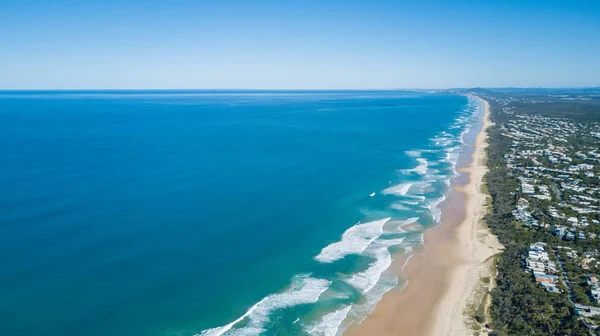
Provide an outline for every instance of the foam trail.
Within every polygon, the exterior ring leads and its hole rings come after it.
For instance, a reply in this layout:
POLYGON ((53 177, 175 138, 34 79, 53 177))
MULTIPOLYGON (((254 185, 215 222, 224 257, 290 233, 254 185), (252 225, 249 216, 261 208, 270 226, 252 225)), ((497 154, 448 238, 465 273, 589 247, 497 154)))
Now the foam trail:
POLYGON ((428 165, 428 163, 426 159, 422 158, 418 158, 417 161, 420 163, 418 167, 415 168, 415 172, 416 172, 422 175, 426 173, 428 165))
POLYGON ((407 173, 406 174, 415 172, 416 173, 423 175, 427 172, 428 164, 427 160, 423 158, 417 158, 417 160, 419 163, 420 164, 416 167, 412 169, 408 169, 400 170, 405 173, 407 173))
POLYGON ((445 200, 445 196, 443 195, 444 196, 434 199, 432 199, 427 205, 423 206, 431 211, 431 215, 434 221, 439 223, 441 219, 441 210, 438 206, 441 202, 445 200))
POLYGON ((404 211, 408 211, 412 210, 408 207, 399 202, 395 202, 390 205, 390 208, 397 210, 404 211))
POLYGON ((443 181, 446 187, 450 187, 451 183, 450 178, 445 178, 447 179, 443 179, 445 180, 443 181))
POLYGON ((405 195, 405 197, 415 199, 421 200, 422 201, 426 199, 426 197, 422 195, 405 195))
POLYGON ((350 279, 346 281, 364 293, 370 291, 378 282, 382 273, 389 268, 392 262, 391 254, 388 250, 388 247, 400 244, 404 241, 404 238, 400 238, 396 239, 392 239, 379 241, 375 247, 367 254, 376 260, 372 263, 367 270, 356 274, 350 279))
POLYGON ((363 303, 354 305, 353 311, 355 319, 354 319, 353 323, 357 323, 359 324, 374 310, 376 303, 380 301, 384 294, 393 288, 397 286, 398 282, 398 278, 395 276, 387 276, 378 283, 368 292, 364 294, 366 299, 363 303))
POLYGON ((390 253, 386 250, 379 250, 372 253, 374 258, 376 259, 374 263, 370 265, 368 269, 363 272, 355 274, 352 278, 347 281, 350 284, 363 292, 367 292, 374 287, 379 279, 381 274, 390 266, 392 261, 390 253))
POLYGON ((439 223, 441 220, 441 210, 439 208, 435 208, 431 210, 431 214, 433 219, 436 223, 439 223))
POLYGON ((413 217, 403 221, 398 222, 400 223, 397 228, 397 230, 403 232, 407 232, 401 227, 412 224, 418 221, 419 219, 419 217, 413 217))
POLYGON ((400 225, 406 225, 414 223, 420 218, 418 217, 414 217, 401 221, 399 221, 400 225))
POLYGON ((447 198, 444 195, 438 198, 432 199, 428 206, 429 209, 432 209, 436 207, 447 198))
POLYGON ((406 195, 406 194, 411 187, 413 183, 404 183, 402 184, 397 185, 390 187, 389 187, 383 190, 382 193, 387 195, 391 194, 400 195, 406 195))
POLYGON ((318 261, 324 263, 329 263, 341 259, 350 254, 360 254, 376 239, 383 233, 383 225, 391 218, 386 218, 384 219, 356 225, 345 231, 340 241, 331 244, 322 249, 320 253, 314 258, 318 261))
POLYGON ((433 170, 431 170, 432 174, 428 174, 425 176, 436 181, 438 180, 447 178, 447 175, 440 174, 436 174, 440 172, 439 171, 435 174, 434 175, 433 170))
POLYGON ((194 336, 212 336, 229 335, 233 334, 238 335, 254 335, 259 334, 265 331, 263 325, 269 321, 269 314, 275 310, 286 308, 302 304, 306 304, 315 303, 322 293, 326 291, 332 281, 310 277, 307 275, 300 275, 293 278, 291 287, 285 292, 269 295, 250 308, 244 315, 232 322, 224 326, 205 330, 194 336), (241 322, 247 318, 248 322, 243 328, 237 329, 232 329, 237 323, 241 322))
POLYGON ((339 328, 341 324, 346 318, 352 306, 346 306, 346 307, 325 315, 320 322, 308 331, 309 335, 322 336, 335 336, 338 334, 339 328))
POLYGON ((432 188, 432 183, 436 183, 436 180, 428 179, 430 180, 426 180, 413 183, 413 188, 412 192, 418 194, 425 193, 432 188))

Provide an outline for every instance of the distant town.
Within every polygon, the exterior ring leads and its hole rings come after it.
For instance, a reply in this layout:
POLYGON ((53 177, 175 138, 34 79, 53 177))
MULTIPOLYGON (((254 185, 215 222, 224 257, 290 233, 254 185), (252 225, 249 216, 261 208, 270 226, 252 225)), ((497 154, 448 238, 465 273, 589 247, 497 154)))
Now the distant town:
POLYGON ((491 320, 493 335, 600 335, 600 121, 600 94, 597 90, 514 90, 482 90, 475 92, 491 104, 492 118, 496 124, 490 131, 489 168, 487 186, 493 199, 492 212, 487 218, 489 226, 507 248, 498 261, 498 286, 492 294, 491 320), (514 307, 524 307, 521 312, 510 312, 509 304, 514 307))

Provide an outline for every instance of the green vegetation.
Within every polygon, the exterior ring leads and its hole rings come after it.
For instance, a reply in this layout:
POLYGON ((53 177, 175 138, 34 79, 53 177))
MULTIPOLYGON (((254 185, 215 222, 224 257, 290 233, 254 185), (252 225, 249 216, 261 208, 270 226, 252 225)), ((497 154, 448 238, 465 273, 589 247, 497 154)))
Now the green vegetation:
MULTIPOLYGON (((490 209, 485 218, 486 223, 506 249, 497 259, 497 270, 496 285, 492 292, 492 303, 490 308, 492 336, 517 335, 593 335, 593 331, 585 326, 574 312, 574 302, 592 305, 580 265, 576 261, 557 253, 564 261, 564 269, 570 282, 573 298, 569 297, 569 289, 561 282, 558 287, 563 293, 550 293, 533 281, 531 273, 526 272, 524 268, 524 257, 530 244, 537 242, 544 242, 548 244, 548 250, 554 251, 559 245, 568 246, 580 252, 600 247, 599 241, 564 241, 548 232, 549 225, 535 229, 526 228, 516 220, 512 213, 521 197, 519 190, 520 184, 512 169, 507 167, 504 155, 510 152, 513 141, 502 134, 502 126, 515 116, 509 113, 502 113, 502 106, 495 100, 490 98, 501 96, 505 98, 516 94, 520 99, 510 104, 511 109, 527 114, 541 114, 553 117, 572 117, 582 121, 600 118, 600 100, 563 100, 553 97, 558 93, 495 92, 487 91, 478 93, 487 98, 492 110, 492 119, 496 124, 489 129, 488 165, 490 170, 486 177, 486 187, 492 199, 490 209)), ((530 202, 531 214, 537 219, 548 224, 560 222, 546 215, 548 207, 556 205, 560 200, 554 191, 551 200, 535 200, 530 202)), ((473 314, 475 320, 480 323, 485 323, 485 298, 473 314)), ((596 183, 597 179, 581 179, 585 184, 596 183)), ((553 182, 546 178, 541 180, 542 184, 552 186, 553 182)), ((590 227, 590 232, 598 232, 600 228, 590 227)), ((578 145, 578 140, 569 140, 569 144, 578 145)), ((523 162, 523 166, 531 166, 532 162, 523 162)), ((566 193, 562 198, 569 199, 570 195, 566 193)), ((590 140, 580 140, 583 145, 590 140)), ((558 263, 555 255, 550 256, 558 263)), ((600 321, 598 316, 591 319, 600 321)))

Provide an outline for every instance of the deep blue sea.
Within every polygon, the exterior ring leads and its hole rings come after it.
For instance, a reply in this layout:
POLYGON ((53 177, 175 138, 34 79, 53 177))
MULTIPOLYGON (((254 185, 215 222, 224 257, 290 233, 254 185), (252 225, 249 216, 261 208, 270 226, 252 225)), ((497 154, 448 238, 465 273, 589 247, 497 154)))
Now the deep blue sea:
POLYGON ((462 143, 461 136, 474 120, 479 107, 473 98, 458 95, 395 91, 308 92, 224 91, 106 91, 98 92, 0 92, 0 335, 88 336, 201 335, 338 335, 351 322, 361 322, 385 292, 404 282, 386 271, 395 256, 411 253, 412 247, 422 243, 422 232, 439 222, 438 204, 444 199, 462 143))

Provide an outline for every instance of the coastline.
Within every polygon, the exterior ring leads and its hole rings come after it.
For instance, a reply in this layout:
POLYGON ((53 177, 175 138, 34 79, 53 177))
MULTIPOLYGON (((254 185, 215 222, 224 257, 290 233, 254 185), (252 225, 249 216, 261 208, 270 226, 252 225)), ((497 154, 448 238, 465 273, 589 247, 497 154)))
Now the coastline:
POLYGON ((393 290, 387 293, 377 305, 375 309, 360 325, 352 325, 346 330, 345 335, 468 335, 473 333, 466 312, 478 300, 477 293, 482 285, 481 279, 488 276, 492 277, 492 256, 499 252, 502 248, 496 239, 481 222, 486 210, 486 202, 487 196, 482 189, 483 178, 487 171, 485 161, 487 142, 487 128, 491 125, 489 103, 478 97, 485 107, 481 128, 473 140, 473 153, 457 166, 457 171, 468 178, 466 183, 461 183, 461 176, 454 179, 450 195, 442 207, 442 221, 439 226, 426 232, 424 245, 419 248, 409 262, 404 267, 404 260, 396 260, 390 269, 409 281, 403 290, 393 290))

